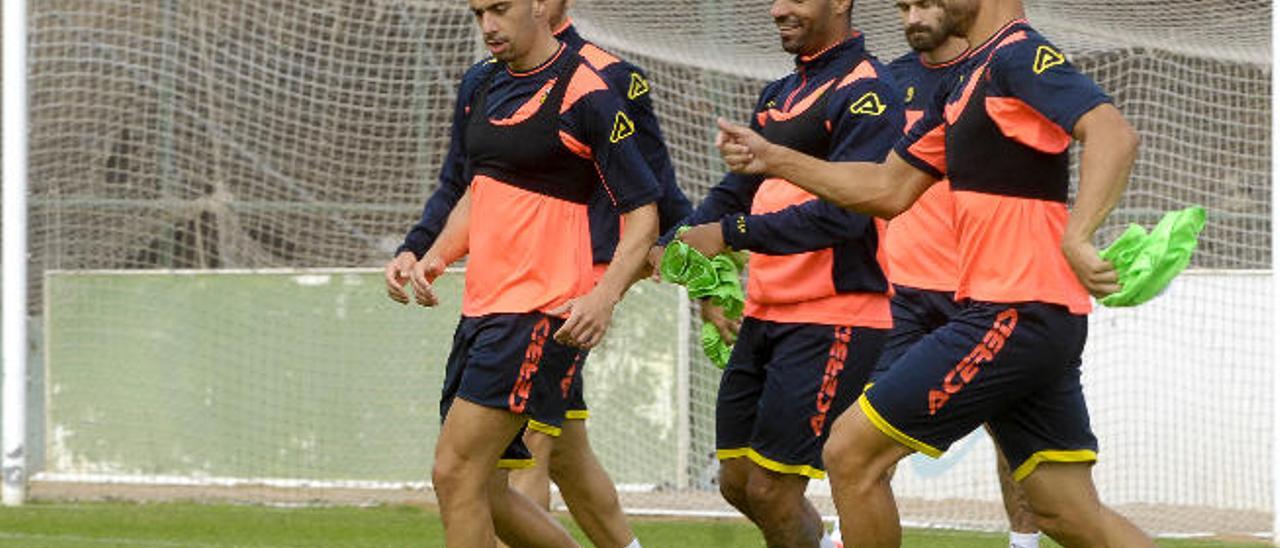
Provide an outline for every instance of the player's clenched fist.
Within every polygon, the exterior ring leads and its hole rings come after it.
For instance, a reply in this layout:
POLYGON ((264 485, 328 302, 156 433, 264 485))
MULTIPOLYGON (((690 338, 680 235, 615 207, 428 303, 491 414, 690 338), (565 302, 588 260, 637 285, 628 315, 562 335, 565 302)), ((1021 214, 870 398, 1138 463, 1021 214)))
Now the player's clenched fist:
POLYGON ((765 173, 767 166, 763 157, 770 145, 764 138, 747 127, 741 126, 720 118, 717 122, 719 129, 716 139, 716 145, 730 170, 738 173, 751 174, 765 173))

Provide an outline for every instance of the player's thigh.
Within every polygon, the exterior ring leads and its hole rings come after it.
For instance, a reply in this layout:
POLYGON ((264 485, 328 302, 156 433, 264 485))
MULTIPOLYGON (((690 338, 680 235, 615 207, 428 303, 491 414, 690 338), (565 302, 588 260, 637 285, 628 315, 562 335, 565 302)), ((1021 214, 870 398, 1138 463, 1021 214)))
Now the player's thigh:
POLYGON ((796 473, 808 477, 822 477, 822 449, 830 432, 832 422, 851 405, 861 391, 884 344, 885 330, 859 327, 806 324, 783 324, 774 340, 773 358, 766 368, 766 386, 760 402, 760 414, 751 443, 759 464, 772 471, 796 473))
POLYGON ((502 410, 484 406, 459 398, 454 401, 449 414, 442 426, 435 450, 435 460, 445 469, 468 466, 463 463, 476 463, 489 466, 495 465, 506 449, 517 440, 526 418, 502 410))
POLYGON ((924 338, 905 353, 892 368, 869 389, 859 404, 875 426, 900 443, 931 456, 940 456, 952 443, 999 414, 1011 403, 1024 399, 1052 377, 1053 372, 1062 368, 1062 349, 1073 345, 1060 340, 1060 326, 1044 308, 1049 305, 980 303, 968 306, 949 322, 924 338))
POLYGON ((923 290, 904 286, 895 286, 895 293, 891 300, 891 306, 894 323, 887 336, 883 351, 870 377, 871 382, 884 375, 893 364, 912 346, 917 343, 925 336, 946 323, 960 308, 951 292, 923 290))
POLYGON ((729 360, 721 376, 716 403, 716 447, 720 456, 725 457, 725 451, 736 451, 748 447, 757 417, 760 398, 765 387, 765 367, 771 355, 768 340, 770 323, 748 317, 744 319, 729 360))
POLYGON ((1013 401, 998 415, 989 421, 991 432, 1006 459, 1016 481, 1024 480, 1044 463, 1091 463, 1096 460, 1098 445, 1090 424, 1090 419, 1081 381, 1080 355, 1086 335, 1087 321, 1085 317, 1063 315, 1049 320, 1061 340, 1077 339, 1078 344, 1059 347, 1061 352, 1055 355, 1052 345, 1041 354, 1038 370, 1043 380, 1019 399, 1013 401))

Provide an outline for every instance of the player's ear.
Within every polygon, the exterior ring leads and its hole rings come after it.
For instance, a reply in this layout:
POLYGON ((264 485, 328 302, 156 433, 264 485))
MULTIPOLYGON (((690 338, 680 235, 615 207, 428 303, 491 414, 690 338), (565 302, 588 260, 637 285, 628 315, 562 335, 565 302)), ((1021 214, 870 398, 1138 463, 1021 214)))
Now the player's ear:
POLYGON ((843 16, 847 18, 851 17, 852 8, 855 0, 835 0, 836 6, 836 14, 839 16, 843 16))

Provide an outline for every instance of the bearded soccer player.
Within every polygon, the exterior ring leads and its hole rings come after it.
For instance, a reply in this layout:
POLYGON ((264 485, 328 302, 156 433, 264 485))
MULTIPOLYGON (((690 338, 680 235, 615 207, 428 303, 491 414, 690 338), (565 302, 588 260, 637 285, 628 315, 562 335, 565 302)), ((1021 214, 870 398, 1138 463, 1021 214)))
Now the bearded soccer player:
MULTIPOLYGON (((722 496, 757 525, 769 546, 832 546, 816 510, 804 495, 809 481, 826 477, 821 452, 834 419, 856 399, 873 367, 891 323, 888 282, 877 258, 882 224, 869 216, 842 210, 779 178, 728 174, 685 222, 693 227, 678 237, 708 257, 729 249, 750 251, 745 316, 720 384, 716 412, 716 443, 722 496)), ((904 119, 898 91, 883 65, 866 51, 863 37, 851 28, 851 0, 774 0, 771 11, 785 51, 796 55, 796 71, 764 87, 750 123, 771 141, 834 161, 881 162, 899 136, 904 119)))
MULTIPOLYGON (((612 482, 592 451, 585 428, 588 412, 583 395, 582 366, 589 351, 580 349, 560 383, 561 394, 568 399, 562 427, 558 418, 533 417, 523 437, 533 459, 505 463, 517 467, 511 474, 511 485, 547 510, 550 506, 549 481, 554 480, 576 521, 595 545, 609 547, 638 546, 620 505, 612 482)), ((688 215, 692 206, 675 183, 674 171, 652 106, 649 82, 641 70, 581 38, 567 16, 569 0, 547 0, 548 20, 556 38, 583 57, 602 76, 611 89, 627 98, 625 111, 634 127, 636 144, 659 183, 660 230, 665 230, 688 215)), ((397 273, 409 270, 438 236, 447 217, 467 187, 462 175, 465 163, 459 146, 451 147, 441 173, 439 186, 425 205, 420 221, 412 228, 385 271, 390 292, 403 286, 397 273)), ((605 191, 597 189, 589 205, 592 254, 597 280, 612 259, 619 238, 618 212, 605 191)), ((470 68, 463 82, 474 82, 489 64, 483 61, 470 68)), ((460 110, 454 116, 462 118, 467 114, 460 110)))
MULTIPOLYGON (((894 218, 888 227, 883 247, 894 292, 892 303, 894 324, 872 379, 872 383, 909 348, 930 332, 942 326, 962 308, 955 300, 959 270, 959 256, 953 216, 954 205, 949 183, 945 180, 933 185, 906 211, 894 218)), ((912 51, 891 62, 889 68, 900 87, 905 90, 906 130, 923 117, 927 105, 946 79, 958 77, 961 73, 958 69, 969 50, 967 40, 951 33, 941 0, 898 0, 896 4, 902 17, 905 36, 912 51)), ((997 451, 997 473, 1010 526, 1010 548, 1031 548, 1039 545, 1039 534, 1021 489, 1010 477, 1011 472, 1001 452, 997 451)))
POLYGON ((1155 546, 1138 528, 1100 502, 1090 473, 1097 451, 1079 379, 1091 295, 1102 296, 1118 291, 1115 268, 1100 258, 1091 238, 1124 192, 1139 138, 1103 91, 1025 21, 1021 0, 945 0, 949 24, 973 46, 960 78, 943 91, 884 163, 829 162, 769 142, 751 130, 722 121, 718 144, 727 163, 735 171, 779 176, 847 209, 890 219, 908 209, 934 182, 947 177, 953 193, 961 263, 955 297, 969 301, 961 311, 904 353, 837 422, 825 452, 846 544, 861 547, 899 546, 902 532, 886 472, 903 457, 917 451, 936 457, 957 440, 986 422, 1024 490, 1039 527, 1064 546, 1155 546), (1073 137, 1082 143, 1079 189, 1074 208, 1068 211, 1069 147, 1073 137))
MULTIPOLYGON (((408 274, 417 303, 431 307, 439 302, 430 284, 450 262, 469 254, 462 314, 448 363, 441 404, 443 420, 432 473, 448 546, 494 546, 494 532, 506 543, 521 546, 574 546, 572 539, 545 511, 509 488, 500 464, 525 461, 529 455, 518 435, 531 415, 563 416, 565 402, 557 387, 578 348, 592 348, 603 337, 616 302, 643 267, 646 250, 657 233, 656 184, 635 143, 623 99, 610 89, 598 72, 551 34, 546 0, 469 0, 494 61, 461 86, 453 142, 463 156, 467 187, 439 236, 408 274), (587 204, 597 187, 604 188, 627 224, 610 266, 593 288, 587 204)), ((397 272, 388 291, 403 300, 403 273, 397 272)))

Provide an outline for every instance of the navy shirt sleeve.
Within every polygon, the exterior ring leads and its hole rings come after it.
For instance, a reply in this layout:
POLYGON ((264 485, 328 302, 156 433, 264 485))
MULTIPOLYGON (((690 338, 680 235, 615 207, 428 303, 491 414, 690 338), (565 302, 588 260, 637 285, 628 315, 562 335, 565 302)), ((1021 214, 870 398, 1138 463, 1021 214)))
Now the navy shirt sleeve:
MULTIPOLYGON (((774 255, 802 253, 831 247, 865 231, 873 220, 868 216, 848 211, 823 200, 815 199, 766 214, 745 216, 722 220, 722 232, 728 244, 733 248, 774 255)), ((826 160, 833 161, 882 162, 901 134, 904 117, 901 95, 891 78, 862 78, 838 90, 828 105, 827 121, 832 129, 831 145, 826 160)), ((884 68, 880 67, 880 74, 885 74, 884 68)))
POLYGON ((660 232, 665 233, 691 213, 692 205, 681 189, 677 186, 675 171, 653 106, 651 90, 647 76, 641 69, 629 63, 619 62, 608 67, 604 72, 609 85, 618 93, 626 97, 626 107, 636 126, 636 139, 638 147, 658 182, 660 196, 657 203, 659 212, 660 232))
MULTIPOLYGON (((588 147, 599 171, 602 185, 612 204, 621 214, 656 201, 658 197, 658 187, 654 175, 641 154, 637 144, 635 123, 626 112, 626 105, 616 92, 605 85, 603 89, 588 93, 569 107, 568 116, 561 116, 568 132, 588 147)), ((600 78, 599 74, 584 65, 575 71, 573 78, 600 78)))
POLYGON ((488 73, 496 66, 491 62, 482 62, 470 68, 464 75, 460 84, 451 123, 450 144, 439 173, 439 185, 426 202, 419 220, 407 233, 403 242, 396 250, 396 256, 408 250, 420 259, 435 241, 443 229, 449 215, 467 189, 470 177, 466 164, 465 137, 464 131, 470 102, 480 84, 487 80, 488 73))
POLYGON ((994 55, 991 68, 995 94, 1004 97, 1015 98, 1025 103, 1070 135, 1079 118, 1100 104, 1111 102, 1111 98, 1089 77, 1077 70, 1056 47, 1042 40, 1028 40, 1010 47, 1003 48, 994 55))

